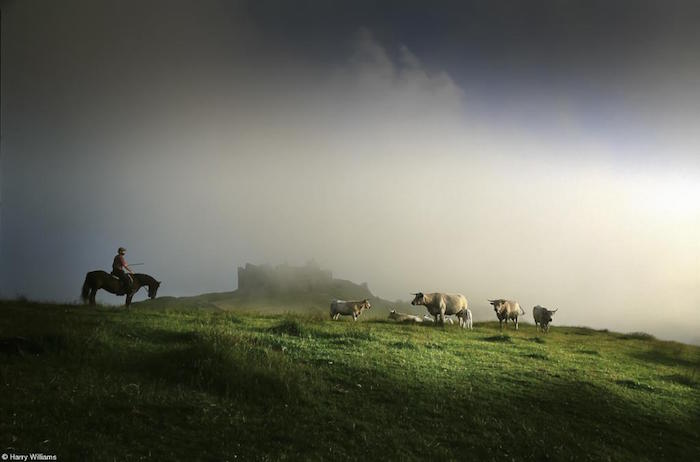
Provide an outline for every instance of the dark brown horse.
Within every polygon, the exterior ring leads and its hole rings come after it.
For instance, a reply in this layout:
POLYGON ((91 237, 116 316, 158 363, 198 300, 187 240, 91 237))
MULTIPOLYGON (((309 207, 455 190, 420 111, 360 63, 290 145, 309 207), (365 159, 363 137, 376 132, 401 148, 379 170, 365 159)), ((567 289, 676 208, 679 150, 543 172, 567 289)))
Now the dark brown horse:
POLYGON ((95 270, 87 273, 82 289, 81 297, 83 301, 95 305, 95 298, 97 290, 102 289, 116 295, 126 295, 126 306, 130 306, 133 295, 143 286, 148 286, 148 297, 154 300, 161 282, 146 274, 140 273, 133 274, 133 284, 131 293, 126 293, 122 283, 119 278, 101 270, 95 270))

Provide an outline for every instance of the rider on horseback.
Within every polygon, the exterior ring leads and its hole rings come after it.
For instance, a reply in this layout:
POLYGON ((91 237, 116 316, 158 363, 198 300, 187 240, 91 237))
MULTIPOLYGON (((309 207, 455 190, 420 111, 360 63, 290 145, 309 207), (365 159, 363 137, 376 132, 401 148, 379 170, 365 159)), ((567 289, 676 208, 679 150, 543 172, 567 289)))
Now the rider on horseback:
POLYGON ((111 274, 117 276, 121 281, 125 289, 125 294, 130 294, 132 290, 133 282, 131 274, 135 274, 128 265, 124 257, 126 249, 122 247, 119 247, 118 252, 113 261, 111 274))

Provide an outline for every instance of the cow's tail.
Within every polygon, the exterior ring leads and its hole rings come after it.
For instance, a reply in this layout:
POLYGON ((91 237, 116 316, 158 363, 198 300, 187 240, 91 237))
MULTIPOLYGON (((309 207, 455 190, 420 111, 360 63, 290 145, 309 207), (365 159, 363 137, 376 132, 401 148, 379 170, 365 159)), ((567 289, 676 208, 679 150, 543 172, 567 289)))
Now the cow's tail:
POLYGON ((85 304, 88 300, 88 299, 90 288, 88 280, 88 276, 87 274, 84 283, 82 287, 81 296, 81 298, 85 304))
POLYGON ((525 315, 525 312, 521 306, 519 304, 520 315, 525 315))

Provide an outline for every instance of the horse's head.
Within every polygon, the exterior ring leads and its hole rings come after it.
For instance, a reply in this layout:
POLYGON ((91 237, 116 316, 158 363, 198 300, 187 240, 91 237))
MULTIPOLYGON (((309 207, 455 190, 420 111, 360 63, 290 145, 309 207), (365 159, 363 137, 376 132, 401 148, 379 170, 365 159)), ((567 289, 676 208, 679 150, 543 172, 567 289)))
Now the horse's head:
POLYGON ((148 286, 148 297, 153 300, 156 296, 159 287, 161 283, 161 281, 156 281, 149 285, 148 286))

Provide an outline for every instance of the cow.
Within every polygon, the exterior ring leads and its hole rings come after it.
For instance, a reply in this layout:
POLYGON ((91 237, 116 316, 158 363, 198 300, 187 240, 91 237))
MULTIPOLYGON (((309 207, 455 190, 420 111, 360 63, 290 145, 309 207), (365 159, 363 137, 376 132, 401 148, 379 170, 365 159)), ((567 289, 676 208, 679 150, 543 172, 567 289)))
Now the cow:
POLYGON ((464 328, 466 327, 466 311, 468 307, 468 300, 461 294, 429 293, 425 294, 421 292, 413 294, 415 297, 411 303, 413 305, 421 305, 425 306, 430 314, 435 317, 435 322, 441 321, 444 326, 445 322, 445 315, 457 315, 459 321, 459 325, 464 328))
POLYGON ((330 313, 331 319, 336 320, 341 316, 339 315, 353 316, 355 322, 365 309, 370 309, 372 304, 366 299, 359 301, 351 301, 333 300, 330 305, 330 313))
POLYGON ((400 322, 409 322, 418 323, 423 322, 423 318, 414 315, 401 313, 397 313, 395 309, 390 311, 388 318, 400 322))
POLYGON ((496 299, 494 300, 488 300, 493 307, 499 321, 499 327, 503 329, 503 320, 507 323, 509 319, 513 320, 515 324, 515 329, 518 330, 518 316, 526 314, 517 301, 501 299, 496 299))
POLYGON ((538 332, 540 329, 546 333, 547 333, 549 329, 549 324, 552 320, 553 314, 559 309, 551 310, 544 307, 538 305, 533 308, 533 316, 538 332))
MULTIPOLYGON (((431 322, 431 323, 435 322, 434 318, 431 316, 426 314, 423 317, 424 322, 431 322)), ((451 325, 453 325, 454 324, 453 319, 450 317, 446 317, 445 322, 451 325)))
MULTIPOLYGON (((472 318, 472 313, 470 309, 466 308, 465 308, 462 313, 461 315, 463 319, 464 325, 463 327, 465 327, 472 331, 473 327, 472 318)), ((458 316, 460 316, 459 313, 458 316)))

